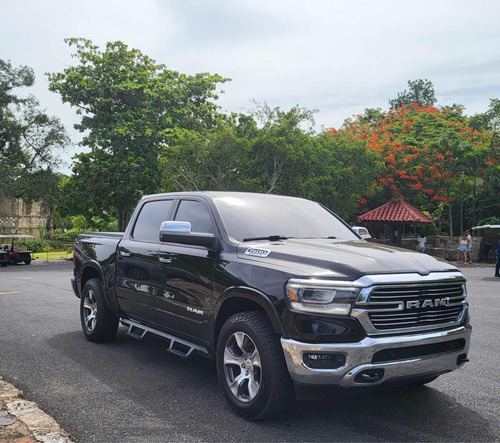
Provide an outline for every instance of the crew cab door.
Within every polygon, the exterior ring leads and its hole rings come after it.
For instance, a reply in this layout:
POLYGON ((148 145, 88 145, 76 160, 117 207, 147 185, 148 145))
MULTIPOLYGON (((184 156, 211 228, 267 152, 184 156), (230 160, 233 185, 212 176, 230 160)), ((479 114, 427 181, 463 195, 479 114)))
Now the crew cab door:
POLYGON ((150 322, 157 322, 155 306, 156 296, 161 293, 164 282, 158 260, 158 252, 160 248, 159 233, 161 223, 168 217, 172 208, 173 200, 152 200, 144 203, 129 232, 120 242, 118 246, 116 262, 116 291, 118 302, 122 310, 132 317, 150 322))
MULTIPOLYGON (((212 298, 212 281, 216 260, 217 252, 206 247, 173 243, 162 243, 159 253, 159 261, 162 268, 162 274, 167 276, 163 294, 157 296, 157 319, 162 326, 185 335, 207 342, 209 335, 209 322, 213 312, 214 304, 212 298)), ((209 208, 203 201, 192 199, 181 199, 176 209, 173 220, 191 223, 192 232, 214 233, 214 224, 209 208)))

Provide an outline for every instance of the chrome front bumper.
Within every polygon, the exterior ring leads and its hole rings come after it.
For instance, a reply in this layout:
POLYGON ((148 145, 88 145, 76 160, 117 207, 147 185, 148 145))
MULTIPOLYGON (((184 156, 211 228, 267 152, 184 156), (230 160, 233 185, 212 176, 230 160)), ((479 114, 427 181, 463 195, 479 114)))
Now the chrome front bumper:
POLYGON ((332 385, 348 387, 372 386, 399 379, 408 379, 436 375, 455 370, 463 365, 457 362, 459 355, 467 355, 470 342, 471 326, 460 326, 449 330, 415 334, 386 337, 367 337, 358 343, 336 344, 310 344, 281 338, 281 342, 291 378, 296 382, 311 385, 332 385), (380 363, 372 363, 373 356, 378 351, 435 344, 457 339, 465 339, 465 348, 460 350, 438 354, 380 363), (314 369, 307 366, 304 362, 304 353, 342 354, 346 356, 346 362, 342 367, 335 369, 314 369), (357 375, 368 370, 383 370, 383 376, 378 381, 362 382, 357 375))

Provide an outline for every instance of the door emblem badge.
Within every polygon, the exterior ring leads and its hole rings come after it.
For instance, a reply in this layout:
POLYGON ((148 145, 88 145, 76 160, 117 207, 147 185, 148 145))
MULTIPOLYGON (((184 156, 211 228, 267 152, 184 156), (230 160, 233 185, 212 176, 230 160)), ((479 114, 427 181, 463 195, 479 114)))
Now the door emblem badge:
POLYGON ((194 308, 188 306, 186 310, 195 314, 202 315, 205 313, 203 311, 198 309, 194 308))
POLYGON ((249 248, 243 253, 246 255, 258 257, 262 257, 263 258, 268 256, 271 252, 271 250, 265 249, 249 248))

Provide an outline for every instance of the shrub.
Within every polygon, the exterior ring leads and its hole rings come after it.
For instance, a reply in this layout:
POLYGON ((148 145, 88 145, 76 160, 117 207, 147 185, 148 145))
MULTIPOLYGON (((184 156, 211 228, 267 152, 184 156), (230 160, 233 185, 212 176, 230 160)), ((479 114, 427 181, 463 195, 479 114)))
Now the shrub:
POLYGON ((479 222, 479 226, 488 225, 500 225, 500 217, 493 216, 482 220, 479 222))

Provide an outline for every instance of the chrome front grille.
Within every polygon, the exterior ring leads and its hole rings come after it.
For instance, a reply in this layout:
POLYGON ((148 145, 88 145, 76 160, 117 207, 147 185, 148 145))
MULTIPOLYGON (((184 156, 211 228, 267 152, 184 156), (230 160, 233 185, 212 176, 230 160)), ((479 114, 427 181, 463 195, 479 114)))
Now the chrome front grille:
POLYGON ((418 298, 423 297, 424 299, 438 297, 459 297, 464 296, 463 284, 455 284, 447 285, 439 284, 441 285, 424 286, 410 287, 412 286, 398 287, 377 287, 372 290, 369 300, 370 303, 374 303, 378 301, 383 302, 389 301, 395 299, 401 300, 411 298, 418 298))
POLYGON ((353 315, 357 317, 369 333, 393 333, 411 330, 427 330, 457 324, 462 320, 466 307, 466 299, 465 285, 461 283, 445 283, 431 284, 427 283, 422 285, 388 286, 379 286, 368 288, 362 303, 358 303, 353 311, 353 315))
POLYGON ((369 313, 369 317, 374 327, 379 330, 407 327, 412 327, 422 325, 428 325, 443 324, 457 321, 463 307, 455 307, 453 308, 442 308, 438 310, 399 314, 387 314, 369 313))

